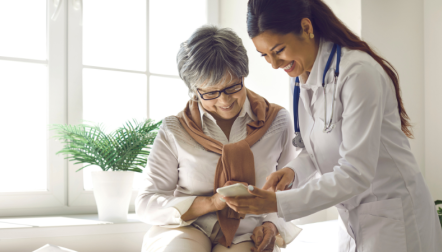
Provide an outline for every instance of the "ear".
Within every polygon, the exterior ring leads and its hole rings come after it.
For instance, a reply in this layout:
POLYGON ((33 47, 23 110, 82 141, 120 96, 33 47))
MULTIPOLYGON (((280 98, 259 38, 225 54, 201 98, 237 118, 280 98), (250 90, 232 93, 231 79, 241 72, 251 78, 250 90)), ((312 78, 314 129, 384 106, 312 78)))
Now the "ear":
POLYGON ((314 33, 313 26, 311 20, 308 18, 303 18, 301 21, 301 25, 303 33, 303 35, 307 35, 308 38, 309 34, 314 33))

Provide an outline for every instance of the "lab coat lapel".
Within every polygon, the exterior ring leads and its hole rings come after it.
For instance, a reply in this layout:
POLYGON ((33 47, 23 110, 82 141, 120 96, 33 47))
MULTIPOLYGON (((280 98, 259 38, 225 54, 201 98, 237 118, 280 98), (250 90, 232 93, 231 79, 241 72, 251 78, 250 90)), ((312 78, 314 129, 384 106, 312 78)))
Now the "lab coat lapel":
MULTIPOLYGON (((310 86, 313 91, 312 99, 310 104, 313 108, 313 104, 318 100, 322 93, 322 82, 323 72, 325 68, 327 61, 333 47, 333 43, 331 42, 321 40, 317 56, 315 61, 311 72, 306 84, 310 86)), ((332 62, 332 66, 336 63, 332 62)))
POLYGON ((311 119, 313 119, 312 110, 311 112, 310 103, 310 98, 308 94, 307 95, 307 90, 301 88, 300 95, 300 103, 302 102, 303 107, 303 111, 304 109, 306 113, 310 118, 311 119))

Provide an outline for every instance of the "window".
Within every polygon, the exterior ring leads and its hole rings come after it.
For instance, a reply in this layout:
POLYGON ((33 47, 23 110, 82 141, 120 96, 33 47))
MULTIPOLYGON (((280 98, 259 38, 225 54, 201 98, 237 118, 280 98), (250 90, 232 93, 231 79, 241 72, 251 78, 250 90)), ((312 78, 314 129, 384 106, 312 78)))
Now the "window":
MULTIPOLYGON (((49 131, 48 125, 56 123, 76 124, 85 121, 104 124, 107 131, 112 131, 128 120, 150 118, 158 120, 180 111, 188 99, 187 88, 178 76, 175 59, 180 44, 197 28, 205 24, 218 24, 218 1, 206 0, 29 0, 25 1, 0 1, 0 85, 0 112, 6 123, 0 124, 4 137, 0 144, 2 162, 0 166, 0 216, 29 215, 41 213, 53 214, 89 212, 96 207, 89 173, 97 167, 75 172, 80 166, 69 163, 60 155, 54 155, 62 147, 53 137, 53 132, 49 131), (160 95, 175 90, 167 99, 160 95)), ((134 198, 138 183, 134 183, 134 198)))
POLYGON ((66 15, 61 14, 58 21, 49 22, 49 16, 54 10, 53 5, 48 5, 46 0, 24 0, 22 1, 0 1, 0 33, 3 37, 0 41, 0 113, 2 120, 0 128, 3 137, 0 143, 0 157, 2 161, 0 165, 0 215, 19 213, 18 209, 47 207, 52 208, 63 207, 65 198, 65 188, 62 182, 64 173, 65 163, 62 156, 53 155, 60 146, 52 139, 47 124, 60 123, 65 123, 65 88, 64 84, 66 68, 63 58, 66 48, 63 25, 67 22, 61 18, 66 15), (56 45, 49 48, 50 44, 56 45))

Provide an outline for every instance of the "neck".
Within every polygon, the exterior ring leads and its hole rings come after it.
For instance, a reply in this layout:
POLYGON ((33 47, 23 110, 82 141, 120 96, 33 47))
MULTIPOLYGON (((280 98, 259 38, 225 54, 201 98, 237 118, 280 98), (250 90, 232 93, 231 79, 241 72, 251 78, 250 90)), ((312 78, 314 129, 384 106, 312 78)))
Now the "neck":
POLYGON ((314 63, 316 60, 319 50, 319 39, 315 39, 315 43, 313 44, 312 53, 312 57, 310 61, 310 63, 307 68, 306 68, 304 73, 302 74, 305 80, 307 81, 308 78, 313 67, 314 63))
POLYGON ((214 116, 215 119, 217 124, 221 129, 229 141, 230 137, 230 132, 232 127, 235 120, 238 116, 237 114, 236 116, 230 119, 225 119, 217 117, 214 116))
POLYGON ((232 124, 232 126, 234 121, 235 121, 239 114, 238 114, 232 118, 228 119, 225 119, 220 117, 216 114, 213 113, 213 114, 209 112, 214 118, 216 120, 217 124, 232 124))

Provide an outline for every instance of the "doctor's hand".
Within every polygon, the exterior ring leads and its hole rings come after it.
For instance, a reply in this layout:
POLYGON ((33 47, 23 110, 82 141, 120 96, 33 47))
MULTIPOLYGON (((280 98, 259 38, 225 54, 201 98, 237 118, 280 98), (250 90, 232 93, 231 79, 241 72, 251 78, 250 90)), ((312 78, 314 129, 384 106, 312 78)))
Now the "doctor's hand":
POLYGON ((276 239, 276 237, 278 234, 278 230, 275 225, 271 222, 265 222, 260 226, 255 228, 251 237, 255 245, 255 247, 251 248, 251 252, 272 252, 274 248, 276 239))
POLYGON ((248 189, 249 193, 256 197, 223 197, 226 201, 227 205, 233 210, 239 213, 244 214, 254 214, 258 215, 268 213, 277 212, 277 205, 276 196, 275 192, 263 190, 253 186, 249 184, 248 189))
POLYGON ((275 192, 279 190, 284 190, 288 189, 291 185, 295 178, 295 172, 290 168, 286 167, 282 169, 273 173, 266 177, 266 182, 263 187, 262 189, 265 190, 271 190, 275 192))

